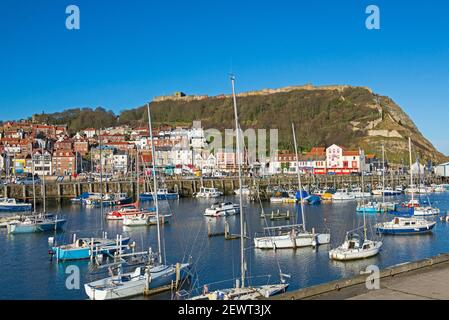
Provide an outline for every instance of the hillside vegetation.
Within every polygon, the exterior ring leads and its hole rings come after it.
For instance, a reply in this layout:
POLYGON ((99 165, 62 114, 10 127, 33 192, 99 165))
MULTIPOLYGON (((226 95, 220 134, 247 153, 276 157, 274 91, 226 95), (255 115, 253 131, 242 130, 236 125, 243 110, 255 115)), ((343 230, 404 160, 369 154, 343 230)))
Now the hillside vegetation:
MULTIPOLYGON (((298 142, 302 150, 307 150, 314 146, 327 146, 334 144, 356 149, 360 146, 367 152, 380 154, 381 145, 385 144, 389 161, 408 163, 408 137, 412 136, 414 147, 414 157, 418 156, 423 161, 431 160, 435 162, 445 161, 446 157, 435 149, 433 145, 423 136, 410 118, 389 97, 379 96, 371 92, 368 88, 358 87, 337 86, 328 88, 294 88, 284 92, 253 94, 243 94, 238 97, 240 123, 243 130, 248 128, 261 129, 279 129, 279 148, 293 150, 291 123, 294 122, 296 127, 298 142)), ((212 97, 205 99, 194 100, 188 99, 175 99, 152 103, 153 119, 156 124, 190 124, 194 121, 202 121, 203 128, 234 129, 232 101, 229 97, 212 97)), ((68 123, 71 130, 77 131, 87 127, 98 128, 115 124, 142 125, 146 123, 147 116, 145 106, 134 109, 122 111, 118 117, 100 108, 95 110, 85 109, 69 110, 65 112, 49 115, 43 115, 40 119, 52 123, 68 123)))

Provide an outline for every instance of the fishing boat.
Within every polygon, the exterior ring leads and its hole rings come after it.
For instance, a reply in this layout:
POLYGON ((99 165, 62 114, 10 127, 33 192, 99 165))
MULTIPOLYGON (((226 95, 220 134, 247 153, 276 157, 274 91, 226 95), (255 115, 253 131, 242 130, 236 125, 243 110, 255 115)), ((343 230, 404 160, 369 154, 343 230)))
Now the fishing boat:
POLYGON ((32 204, 27 203, 23 203, 17 202, 18 201, 14 198, 0 198, 0 212, 18 212, 31 211, 32 209, 32 204))
POLYGON ((332 200, 337 201, 343 201, 354 200, 357 198, 354 196, 349 194, 348 190, 346 189, 338 189, 336 193, 332 195, 332 200))
POLYGON ((9 234, 17 234, 36 233, 54 231, 60 231, 66 222, 66 219, 59 219, 56 217, 51 217, 43 215, 39 215, 35 216, 26 217, 23 221, 11 223, 7 224, 7 229, 9 234))
MULTIPOLYGON (((159 189, 158 188, 157 193, 158 200, 175 200, 179 199, 179 193, 177 192, 170 192, 166 189, 159 189)), ((145 193, 140 194, 140 199, 143 201, 153 201, 153 193, 149 192, 145 192, 145 193)))
MULTIPOLYGON (((354 233, 357 229, 353 231, 347 232, 345 240, 342 245, 336 248, 329 251, 329 258, 332 260, 343 261, 347 261, 363 259, 369 258, 374 256, 378 254, 382 246, 382 242, 368 239, 367 230, 366 211, 364 211, 363 218, 363 231, 364 235, 363 240, 358 236, 360 235, 354 233)), ((364 154, 360 151, 360 155, 361 161, 364 161, 364 154)), ((364 186, 364 175, 362 172, 362 190, 364 186)))
POLYGON ((432 230, 435 226, 436 222, 427 221, 421 218, 408 218, 398 217, 390 221, 377 224, 376 227, 377 232, 381 234, 392 235, 396 235, 419 234, 432 232, 432 230))
POLYGON ((198 198, 215 198, 223 196, 223 193, 217 189, 215 188, 211 188, 201 187, 199 192, 193 195, 198 198))
MULTIPOLYGON (((308 247, 329 244, 330 242, 330 233, 316 233, 314 229, 310 232, 307 230, 305 214, 304 199, 302 198, 303 192, 299 192, 302 218, 302 225, 291 225, 265 228, 263 234, 256 234, 254 241, 255 248, 262 249, 269 249, 273 250, 282 249, 292 249, 300 247, 308 247)), ((296 136, 294 124, 292 125, 293 138, 297 157, 299 159, 297 149, 296 136)), ((302 190, 302 186, 301 177, 299 173, 299 167, 297 169, 297 175, 299 190, 302 190)))
POLYGON ((76 238, 76 233, 73 237, 73 243, 52 247, 49 253, 56 258, 57 261, 85 260, 98 254, 111 254, 118 250, 121 247, 127 246, 130 241, 129 237, 122 238, 118 236, 116 240, 108 239, 105 234, 103 238, 76 238))
MULTIPOLYGON (((118 275, 112 275, 109 277, 85 284, 85 291, 90 300, 107 300, 120 299, 142 294, 147 290, 155 289, 168 286, 178 279, 190 276, 190 263, 186 263, 173 265, 167 265, 164 261, 162 254, 161 223, 157 223, 161 218, 159 211, 159 201, 156 193, 153 197, 156 209, 155 222, 157 226, 157 233, 158 251, 156 257, 150 253, 149 260, 146 265, 135 268, 133 272, 122 275, 120 267, 118 275)), ((151 119, 150 104, 147 105, 149 129, 151 140, 151 149, 153 155, 155 151, 151 119)), ((152 157, 153 190, 158 190, 157 182, 155 157, 152 157)))
POLYGON ((241 211, 238 204, 234 204, 231 202, 227 202, 225 203, 217 203, 213 204, 210 208, 205 209, 205 211, 204 216, 213 217, 224 217, 237 214, 241 211))
MULTIPOLYGON (((259 299, 257 298, 266 297, 286 291, 289 285, 285 282, 281 272, 281 283, 268 286, 247 286, 246 279, 246 262, 245 247, 246 237, 244 236, 245 232, 245 215, 243 209, 242 197, 241 195, 243 183, 242 178, 241 159, 238 159, 238 171, 240 196, 239 198, 240 214, 240 279, 237 279, 234 288, 230 288, 218 290, 211 292, 207 290, 200 295, 191 298, 191 300, 238 300, 259 299)), ((237 133, 236 144, 238 156, 240 153, 240 134, 237 107, 237 103, 234 83, 236 79, 232 76, 231 78, 235 120, 235 129, 237 133)))

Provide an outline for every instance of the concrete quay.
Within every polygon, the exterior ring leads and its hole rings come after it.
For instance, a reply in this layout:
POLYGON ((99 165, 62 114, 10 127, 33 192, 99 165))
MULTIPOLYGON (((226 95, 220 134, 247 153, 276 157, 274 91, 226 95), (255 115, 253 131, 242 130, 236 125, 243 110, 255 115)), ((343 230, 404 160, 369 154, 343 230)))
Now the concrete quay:
POLYGON ((286 293, 272 298, 272 300, 449 300, 449 254, 443 254, 438 256, 416 262, 411 262, 390 267, 380 271, 380 289, 376 290, 368 290, 366 284, 368 275, 360 275, 352 278, 339 280, 323 284, 286 293))
MULTIPOLYGON (((47 198, 59 200, 68 199, 76 197, 85 192, 118 192, 125 192, 129 195, 136 196, 137 189, 141 192, 151 191, 152 183, 149 178, 140 182, 139 188, 137 188, 137 182, 123 179, 118 181, 105 181, 102 185, 98 182, 86 182, 73 180, 65 182, 46 181, 45 188, 45 194, 47 198)), ((160 187, 165 186, 171 191, 177 191, 183 197, 190 197, 202 187, 213 187, 218 189, 226 195, 232 195, 239 184, 237 177, 214 178, 172 178, 168 177, 159 182, 160 187)), ((357 176, 304 176, 302 181, 304 185, 314 185, 323 188, 339 188, 361 184, 361 177, 357 176)), ((297 180, 296 176, 270 176, 262 178, 256 178, 255 181, 259 187, 262 199, 267 199, 266 189, 270 186, 280 186, 286 188, 297 188, 297 180)), ((12 197, 23 200, 31 200, 33 197, 33 189, 32 185, 21 185, 9 184, 0 186, 0 195, 4 197, 12 197)), ((399 185, 406 186, 410 183, 408 175, 397 176, 392 179, 386 179, 387 184, 394 187, 399 185)), ((365 177, 365 184, 370 184, 374 186, 381 184, 382 178, 378 176, 365 177)), ((429 176, 425 179, 427 184, 435 183, 440 184, 446 181, 438 177, 429 176)), ((38 202, 42 195, 41 185, 36 185, 36 194, 38 202)), ((253 185, 254 181, 252 178, 246 177, 242 180, 245 185, 253 185)))

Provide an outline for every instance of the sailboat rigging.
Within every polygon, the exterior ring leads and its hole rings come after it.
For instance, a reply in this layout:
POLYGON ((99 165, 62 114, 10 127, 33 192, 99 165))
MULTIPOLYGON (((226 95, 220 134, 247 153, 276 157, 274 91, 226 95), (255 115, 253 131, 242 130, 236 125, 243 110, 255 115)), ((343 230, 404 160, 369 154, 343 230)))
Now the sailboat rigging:
POLYGON ((314 227, 310 233, 307 229, 304 203, 301 177, 299 165, 299 157, 297 145, 295 127, 292 122, 292 128, 296 157, 296 167, 299 190, 300 198, 300 206, 302 218, 302 225, 291 225, 265 228, 265 234, 259 237, 257 235, 254 239, 255 247, 259 249, 293 249, 301 247, 306 247, 329 244, 330 242, 330 233, 316 233, 314 227))

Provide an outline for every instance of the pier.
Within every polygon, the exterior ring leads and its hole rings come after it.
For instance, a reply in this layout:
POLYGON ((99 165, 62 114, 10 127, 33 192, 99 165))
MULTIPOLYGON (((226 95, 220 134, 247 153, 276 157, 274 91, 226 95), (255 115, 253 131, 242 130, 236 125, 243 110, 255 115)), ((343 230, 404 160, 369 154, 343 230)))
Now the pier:
POLYGON ((397 265, 380 271, 380 289, 376 290, 368 290, 366 284, 368 275, 360 275, 352 278, 339 280, 323 284, 286 293, 272 298, 272 300, 445 300, 449 299, 449 254, 443 254, 438 256, 424 260, 397 265))
MULTIPOLYGON (((180 178, 166 178, 162 183, 171 191, 177 191, 183 197, 190 197, 202 187, 217 188, 226 195, 233 195, 239 184, 237 177, 231 177, 210 179, 206 178, 197 178, 191 179, 179 177, 180 178)), ((85 192, 101 192, 102 187, 100 182, 85 182, 76 180, 67 182, 46 181, 44 190, 46 198, 60 201, 64 199, 70 199, 78 196, 85 192)), ((303 184, 316 186, 322 188, 341 188, 348 187, 352 185, 361 185, 361 176, 303 176, 303 184)), ((262 178, 254 178, 246 177, 242 180, 244 184, 250 186, 255 183, 259 186, 260 194, 262 199, 268 199, 267 188, 276 186, 286 188, 297 188, 297 178, 293 176, 270 176, 262 178)), ((103 182, 103 192, 115 192, 119 193, 123 192, 136 197, 136 191, 139 190, 146 192, 151 191, 152 183, 149 178, 146 182, 141 181, 138 189, 137 182, 132 182, 129 180, 103 182)), ((0 186, 0 196, 14 198, 27 201, 33 199, 33 185, 23 185, 9 184, 0 186)), ((386 178, 386 185, 394 186, 408 186, 411 178, 407 175, 402 175, 386 178)), ((374 187, 382 183, 382 176, 369 176, 365 178, 365 183, 374 187)), ((439 177, 429 176, 425 178, 424 184, 441 184, 449 181, 439 177)), ((36 185, 36 197, 38 202, 43 196, 42 185, 36 185)))

